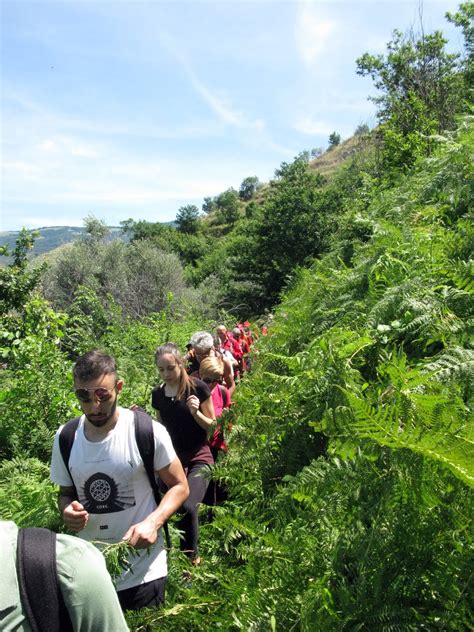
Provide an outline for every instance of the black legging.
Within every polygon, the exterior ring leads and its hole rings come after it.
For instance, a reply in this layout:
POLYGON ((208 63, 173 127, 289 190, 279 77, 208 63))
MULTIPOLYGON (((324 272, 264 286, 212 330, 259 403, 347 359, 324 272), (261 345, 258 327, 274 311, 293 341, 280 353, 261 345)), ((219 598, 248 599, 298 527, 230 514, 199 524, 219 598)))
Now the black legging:
POLYGON ((209 482, 209 478, 201 471, 208 467, 207 463, 199 462, 195 463, 191 462, 186 469, 187 478, 190 492, 189 496, 178 512, 184 514, 178 523, 178 528, 184 531, 184 539, 180 541, 180 549, 187 554, 190 559, 193 560, 198 557, 198 543, 199 527, 198 510, 199 504, 203 501, 209 482))

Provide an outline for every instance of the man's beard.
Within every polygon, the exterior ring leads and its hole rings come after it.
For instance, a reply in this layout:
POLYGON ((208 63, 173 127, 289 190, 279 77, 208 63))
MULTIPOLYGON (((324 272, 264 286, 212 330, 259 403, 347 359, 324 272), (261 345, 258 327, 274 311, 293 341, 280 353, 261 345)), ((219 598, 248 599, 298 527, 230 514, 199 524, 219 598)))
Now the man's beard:
POLYGON ((97 428, 100 428, 106 425, 115 413, 117 406, 117 397, 115 397, 115 400, 109 412, 107 413, 95 415, 86 415, 86 417, 91 424, 97 428))

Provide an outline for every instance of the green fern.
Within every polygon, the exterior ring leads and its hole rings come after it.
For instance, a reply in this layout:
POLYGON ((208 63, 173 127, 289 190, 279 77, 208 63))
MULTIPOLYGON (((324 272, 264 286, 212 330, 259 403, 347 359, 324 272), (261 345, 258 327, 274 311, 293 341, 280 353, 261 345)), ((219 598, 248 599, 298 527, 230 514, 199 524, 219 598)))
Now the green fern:
POLYGON ((453 393, 441 392, 432 378, 432 374, 413 369, 407 371, 402 362, 386 368, 393 381, 377 403, 347 390, 345 392, 355 418, 349 424, 350 432, 356 432, 358 436, 371 439, 382 445, 397 449, 403 448, 409 449, 430 459, 435 459, 451 469, 455 475, 471 485, 474 485, 474 458, 473 427, 468 422, 464 405, 453 393))

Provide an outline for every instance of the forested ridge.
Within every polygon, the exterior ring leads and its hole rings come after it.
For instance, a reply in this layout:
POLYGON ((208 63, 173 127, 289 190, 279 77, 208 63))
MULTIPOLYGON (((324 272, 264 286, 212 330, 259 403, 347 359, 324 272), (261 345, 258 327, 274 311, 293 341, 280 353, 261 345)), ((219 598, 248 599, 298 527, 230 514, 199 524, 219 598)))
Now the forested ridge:
MULTIPOLYGON (((464 56, 447 55, 441 33, 416 38, 395 33, 385 56, 358 59, 358 72, 371 75, 379 92, 379 125, 374 131, 359 130, 357 149, 334 173, 321 175, 303 155, 277 168, 274 180, 262 188, 252 178, 240 193, 230 190, 207 200, 205 218, 191 208, 180 209, 176 228, 131 220, 123 226, 131 242, 105 242, 106 228, 91 216, 86 222, 87 235, 45 266, 29 266, 26 255, 35 237, 25 231, 18 240, 11 264, 0 271, 3 363, 0 373, 0 516, 24 526, 47 526, 61 531, 54 487, 48 481, 52 438, 59 425, 79 412, 72 388, 71 364, 80 353, 97 346, 114 354, 125 385, 120 401, 125 406, 138 402, 150 411, 150 392, 158 380, 153 359, 155 347, 171 339, 184 349, 192 333, 248 317, 254 325, 268 323, 268 335, 257 340, 251 370, 239 384, 229 416, 228 454, 214 466, 214 476, 228 488, 226 503, 202 512, 201 545, 203 564, 192 571, 192 585, 182 581, 187 562, 175 545, 170 552, 167 603, 163 611, 128 616, 131 629, 190 630, 377 630, 467 630, 472 628, 473 390, 474 353, 472 348, 473 294, 472 268, 474 179, 474 129, 472 111, 473 2, 467 2, 450 19, 460 27, 465 39, 464 56)), ((174 543, 180 537, 171 524, 174 543)))

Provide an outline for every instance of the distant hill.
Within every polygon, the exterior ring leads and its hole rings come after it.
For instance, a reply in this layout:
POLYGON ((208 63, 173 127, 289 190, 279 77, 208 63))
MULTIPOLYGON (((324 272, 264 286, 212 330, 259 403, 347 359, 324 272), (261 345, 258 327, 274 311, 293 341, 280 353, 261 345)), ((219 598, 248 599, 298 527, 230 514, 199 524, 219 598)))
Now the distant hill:
MULTIPOLYGON (((56 227, 43 227, 35 230, 40 234, 35 241, 33 249, 29 255, 30 259, 51 251, 62 245, 75 241, 83 236, 85 231, 84 227, 79 227, 58 226, 56 227)), ((19 235, 20 231, 5 231, 0 233, 0 247, 6 245, 12 250, 15 246, 15 242, 19 235)), ((111 239, 122 238, 121 227, 109 227, 111 239)), ((8 263, 8 258, 1 258, 3 259, 0 263, 8 263)))
MULTIPOLYGON (((56 226, 54 227, 43 227, 34 230, 40 234, 35 241, 33 250, 29 254, 29 258, 34 258, 48 253, 63 245, 73 242, 79 239, 85 234, 85 227, 56 226)), ((0 247, 7 245, 12 250, 15 246, 15 242, 19 235, 20 231, 4 231, 0 233, 0 247)), ((110 232, 107 240, 121 239, 125 241, 129 241, 129 236, 122 233, 122 228, 116 226, 108 227, 110 232)), ((4 257, 0 257, 0 266, 5 265, 9 263, 9 258, 4 257)), ((164 225, 175 225, 174 221, 163 222, 164 225)))

